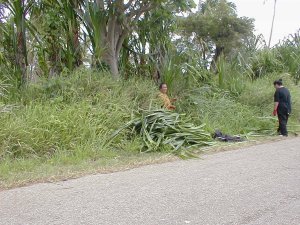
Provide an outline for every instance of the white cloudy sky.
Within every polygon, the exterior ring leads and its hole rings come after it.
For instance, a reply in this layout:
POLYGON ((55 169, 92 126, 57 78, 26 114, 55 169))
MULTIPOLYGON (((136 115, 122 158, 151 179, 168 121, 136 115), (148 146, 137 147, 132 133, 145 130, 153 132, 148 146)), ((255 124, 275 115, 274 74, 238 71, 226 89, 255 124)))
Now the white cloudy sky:
MULTIPOLYGON (((277 6, 273 36, 272 45, 276 44, 280 40, 292 33, 295 33, 300 27, 300 0, 277 0, 277 6)), ((273 12, 273 6, 274 0, 267 0, 264 5, 264 0, 228 0, 236 4, 239 16, 245 16, 250 17, 255 19, 256 34, 263 34, 266 40, 270 39, 269 38, 271 24, 273 12)))

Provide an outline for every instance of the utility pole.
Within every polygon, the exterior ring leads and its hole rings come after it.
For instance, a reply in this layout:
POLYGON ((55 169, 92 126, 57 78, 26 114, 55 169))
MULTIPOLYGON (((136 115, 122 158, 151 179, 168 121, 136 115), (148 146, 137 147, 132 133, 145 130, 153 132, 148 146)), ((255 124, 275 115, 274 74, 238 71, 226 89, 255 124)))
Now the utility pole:
POLYGON ((204 1, 200 0, 199 0, 198 5, 198 12, 200 12, 201 11, 202 3, 204 1))
POLYGON ((272 21, 270 35, 268 44, 268 48, 270 48, 271 44, 272 37, 273 33, 274 23, 275 19, 276 11, 277 0, 274 0, 273 16, 272 21))

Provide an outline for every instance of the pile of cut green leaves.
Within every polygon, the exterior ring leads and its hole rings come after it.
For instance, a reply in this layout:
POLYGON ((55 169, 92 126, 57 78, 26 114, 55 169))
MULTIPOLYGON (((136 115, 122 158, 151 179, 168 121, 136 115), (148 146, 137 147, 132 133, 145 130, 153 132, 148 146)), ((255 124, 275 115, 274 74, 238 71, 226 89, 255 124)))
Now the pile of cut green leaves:
POLYGON ((119 129, 112 135, 111 140, 115 137, 119 135, 122 130, 127 129, 131 129, 136 135, 140 135, 143 141, 143 145, 141 149, 142 152, 158 151, 162 149, 167 146, 170 146, 173 151, 184 150, 199 147, 212 145, 214 143, 210 134, 204 129, 205 125, 196 126, 192 123, 190 118, 188 118, 183 114, 179 114, 174 112, 159 110, 153 111, 145 111, 136 118, 127 123, 126 125, 119 129))

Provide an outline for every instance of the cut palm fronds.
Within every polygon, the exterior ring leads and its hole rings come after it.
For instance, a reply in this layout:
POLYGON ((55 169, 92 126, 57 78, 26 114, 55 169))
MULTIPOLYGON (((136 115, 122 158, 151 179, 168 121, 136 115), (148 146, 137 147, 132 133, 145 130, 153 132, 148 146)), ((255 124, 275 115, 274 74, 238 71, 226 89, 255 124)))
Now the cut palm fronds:
POLYGON ((214 143, 210 134, 204 129, 205 125, 196 126, 192 123, 190 118, 187 118, 184 114, 180 114, 173 112, 161 110, 157 110, 153 111, 145 111, 136 118, 129 122, 119 129, 113 133, 111 137, 109 143, 125 129, 129 129, 133 130, 136 134, 141 136, 143 141, 143 145, 141 148, 142 152, 156 151, 160 151, 164 146, 170 146, 173 151, 178 153, 179 151, 199 147, 212 145, 214 143))

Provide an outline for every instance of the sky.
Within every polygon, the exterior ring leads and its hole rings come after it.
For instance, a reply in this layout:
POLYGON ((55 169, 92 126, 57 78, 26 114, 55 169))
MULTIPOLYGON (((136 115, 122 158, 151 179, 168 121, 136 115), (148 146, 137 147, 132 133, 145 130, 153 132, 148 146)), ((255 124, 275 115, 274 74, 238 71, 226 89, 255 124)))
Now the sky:
MULTIPOLYGON (((300 0, 277 0, 276 15, 275 20, 272 40, 271 45, 277 44, 279 40, 283 39, 289 35, 295 33, 300 27, 300 0)), ((228 0, 236 4, 237 10, 239 16, 246 16, 255 19, 255 24, 256 34, 263 34, 263 35, 268 43, 270 34, 273 11, 274 0, 268 0, 264 3, 265 0, 228 0)))

